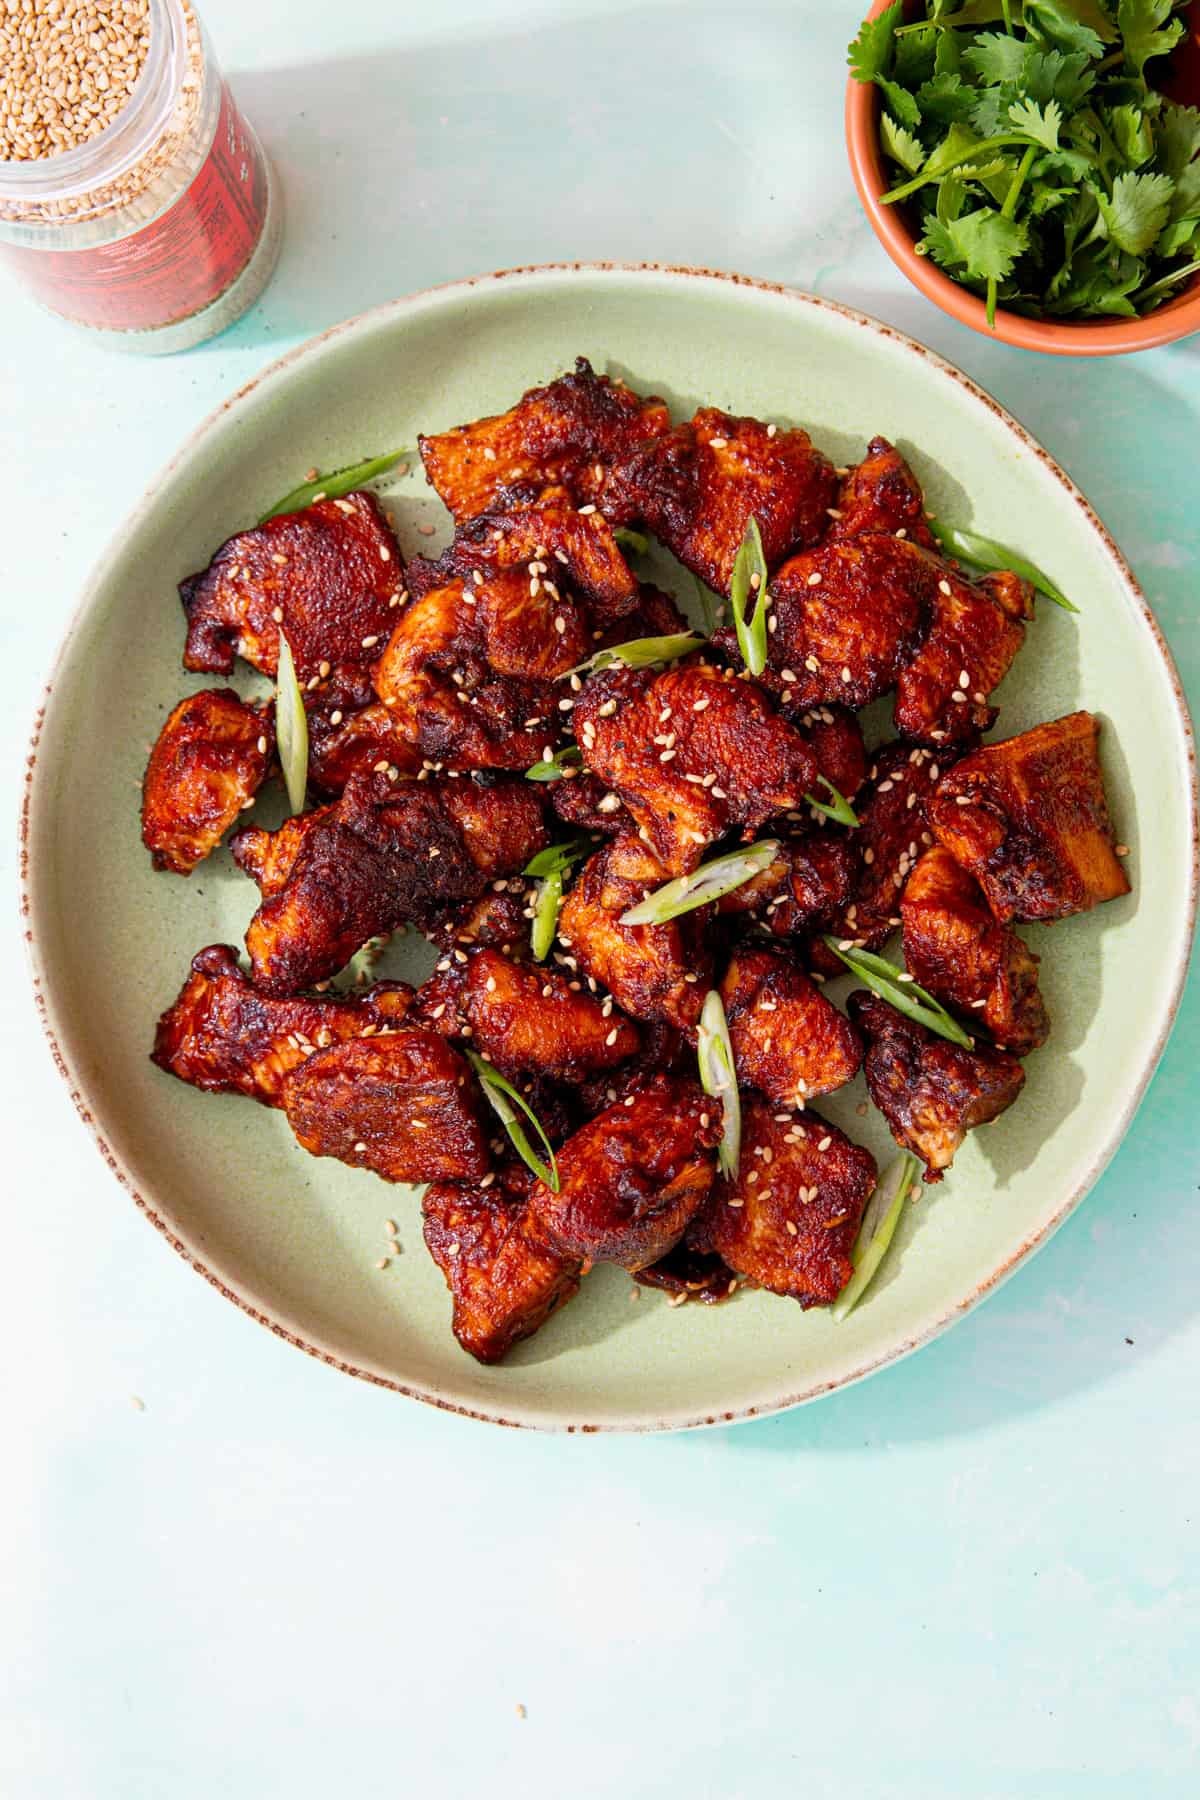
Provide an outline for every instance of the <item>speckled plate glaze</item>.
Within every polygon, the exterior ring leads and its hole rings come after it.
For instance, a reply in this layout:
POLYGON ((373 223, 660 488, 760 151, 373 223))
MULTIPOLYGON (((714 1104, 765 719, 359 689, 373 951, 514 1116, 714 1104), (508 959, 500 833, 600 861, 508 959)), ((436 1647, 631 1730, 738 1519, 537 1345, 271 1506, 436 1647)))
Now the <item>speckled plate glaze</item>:
MULTIPOLYGON (((501 1423, 571 1430, 661 1430, 765 1415, 848 1384, 930 1340, 1008 1276, 1079 1204, 1125 1133, 1170 1029, 1184 973, 1196 898, 1194 755, 1186 709, 1167 649, 1122 557, 1064 473, 991 399, 927 350, 877 322, 813 297, 701 271, 586 266, 508 271, 401 300, 335 328, 272 366, 199 428, 121 528, 86 591, 53 675, 31 760, 25 819, 25 910, 37 992, 54 1054, 112 1172, 169 1241, 208 1281, 278 1334, 342 1369, 433 1404, 501 1423), (1054 1024, 1052 1042, 1028 1061, 1028 1088, 1016 1108, 968 1142, 949 1178, 907 1211, 897 1247, 870 1297, 844 1325, 766 1294, 742 1293, 728 1306, 672 1308, 613 1268, 595 1271, 578 1299, 499 1368, 480 1368, 452 1340, 447 1291, 421 1244, 417 1196, 301 1152, 281 1115, 236 1098, 202 1096, 160 1073, 146 1060, 155 1020, 201 945, 240 940, 256 896, 223 851, 188 881, 154 873, 140 844, 137 800, 146 747, 176 696, 205 682, 183 675, 177 581, 314 464, 329 468, 506 405, 583 354, 688 413, 701 401, 805 425, 838 463, 856 457, 874 431, 896 438, 917 467, 935 512, 1020 546, 1079 602, 1078 619, 1045 605, 1000 696, 1002 736, 1084 705, 1104 716, 1102 753, 1119 836, 1131 845, 1132 896, 1080 919, 1030 931, 1054 1024), (385 1216, 397 1218, 405 1254, 379 1272, 385 1216)), ((387 495, 406 551, 427 550, 445 533, 444 514, 417 471, 387 495)), ((891 1145, 878 1117, 858 1118, 859 1082, 821 1108, 883 1158, 891 1145)), ((409 940, 389 952, 388 971, 419 978, 433 956, 409 940)))

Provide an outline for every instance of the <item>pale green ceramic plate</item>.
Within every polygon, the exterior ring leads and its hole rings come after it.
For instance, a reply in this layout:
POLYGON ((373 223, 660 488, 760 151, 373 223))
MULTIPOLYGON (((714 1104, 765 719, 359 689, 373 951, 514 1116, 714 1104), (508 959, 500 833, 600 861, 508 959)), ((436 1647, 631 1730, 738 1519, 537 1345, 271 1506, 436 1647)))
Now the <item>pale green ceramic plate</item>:
MULTIPOLYGON (((36 982, 56 1056, 113 1172, 194 1268, 274 1330, 328 1361, 418 1398, 488 1419, 559 1429, 646 1429, 737 1419, 789 1406, 854 1380, 931 1339, 1037 1248, 1087 1192, 1127 1127, 1169 1031, 1184 971, 1195 897, 1192 742, 1177 678, 1156 627, 1120 556, 1069 480, 990 399, 930 353, 877 322, 799 294, 688 271, 581 267, 514 272, 412 297, 339 327, 276 364, 199 429, 118 533, 87 591, 53 678, 29 784, 27 898, 36 982), (1131 846, 1132 897, 1031 935, 1055 1027, 1050 1045, 1030 1059, 1022 1101, 962 1151, 950 1178, 909 1211, 885 1275, 846 1324, 757 1292, 717 1309, 669 1306, 613 1268, 595 1271, 578 1299, 500 1368, 480 1368, 454 1344, 444 1284, 422 1248, 416 1197, 300 1151, 282 1116, 236 1098, 202 1096, 158 1072, 146 1059, 155 1020, 203 944, 239 941, 256 899, 223 852, 188 881, 153 873, 139 840, 137 780, 165 709, 196 680, 181 674, 182 621, 175 583, 315 464, 329 468, 506 405, 583 354, 688 412, 702 401, 805 425, 839 463, 854 458, 875 431, 902 443, 941 516, 1018 544, 1079 602, 1078 619, 1045 604, 1002 694, 1002 736, 1083 705, 1105 717, 1102 751, 1118 832, 1131 846), (405 1252, 385 1273, 376 1269, 387 1215, 399 1219, 405 1252)), ((428 550, 445 529, 440 507, 417 474, 395 485, 390 502, 406 550, 428 550)), ((882 1157, 891 1151, 879 1119, 857 1117, 858 1083, 821 1107, 882 1157)), ((418 978, 428 964, 422 948, 391 968, 418 978)))

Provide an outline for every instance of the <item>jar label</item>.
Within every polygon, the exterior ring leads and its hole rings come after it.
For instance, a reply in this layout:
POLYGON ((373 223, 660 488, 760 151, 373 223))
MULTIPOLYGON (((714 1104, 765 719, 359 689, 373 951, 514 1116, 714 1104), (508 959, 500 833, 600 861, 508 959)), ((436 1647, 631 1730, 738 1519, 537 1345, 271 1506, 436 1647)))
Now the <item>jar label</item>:
POLYGON ((41 302, 52 311, 85 325, 112 330, 146 330, 176 322, 211 304, 231 283, 247 264, 262 231, 267 201, 267 176, 264 158, 225 85, 211 151, 185 194, 148 226, 110 244, 82 250, 52 251, 8 244, 0 247, 41 302))

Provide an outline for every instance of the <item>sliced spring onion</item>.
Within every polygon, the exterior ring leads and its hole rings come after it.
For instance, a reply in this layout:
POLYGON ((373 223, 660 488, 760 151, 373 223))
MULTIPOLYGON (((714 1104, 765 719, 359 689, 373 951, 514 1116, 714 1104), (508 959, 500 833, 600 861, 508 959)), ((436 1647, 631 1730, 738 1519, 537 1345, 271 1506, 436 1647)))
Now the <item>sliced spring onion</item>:
POLYGON ((767 839, 702 864, 692 873, 673 880, 658 888, 620 915, 618 922, 623 925, 661 924, 719 899, 769 868, 779 851, 779 841, 767 839))
POLYGON ((258 518, 259 526, 277 516, 298 511, 320 498, 334 499, 343 496, 392 469, 409 452, 400 449, 321 476, 294 489, 258 518))
POLYGON ((563 872, 588 855, 600 840, 591 836, 580 836, 550 846, 536 854, 525 866, 522 872, 527 875, 541 877, 563 872))
POLYGON ((723 1133, 718 1150, 718 1161, 723 1174, 731 1181, 736 1179, 740 1160, 741 1114, 733 1051, 723 1004, 717 990, 710 990, 706 996, 698 1024, 697 1047, 700 1080, 706 1094, 721 1101, 723 1109, 723 1133))
POLYGON ((639 531, 626 527, 616 527, 613 532, 613 537, 622 550, 627 550, 633 554, 644 556, 650 551, 650 541, 647 535, 639 531))
POLYGON ((560 1180, 554 1151, 537 1117, 520 1093, 483 1057, 468 1048, 465 1053, 478 1077, 485 1096, 503 1124, 512 1145, 526 1165, 546 1186, 556 1193, 560 1190, 560 1180), (530 1143, 518 1116, 518 1107, 532 1125, 546 1153, 548 1166, 539 1159, 530 1143))
POLYGON ((1028 581, 1047 598, 1062 608, 1073 613, 1080 611, 1039 568, 1017 553, 994 541, 973 532, 950 527, 935 519, 929 519, 929 528, 940 546, 958 559, 988 571, 1010 570, 1028 581))
POLYGON ((306 792, 309 747, 308 728, 302 693, 289 643, 280 631, 276 694, 276 730, 277 746, 292 814, 303 811, 306 792))
POLYGON ((563 672, 559 679, 598 671, 618 662, 633 668, 647 667, 656 663, 673 661, 703 646, 707 640, 695 633, 688 632, 632 640, 602 649, 572 669, 563 672))
POLYGON ((904 972, 888 960, 860 948, 842 949, 838 939, 826 934, 823 941, 867 987, 886 1000, 898 1011, 946 1039, 967 1049, 974 1049, 974 1041, 927 990, 905 976, 904 972))
POLYGON ((545 782, 557 780, 578 770, 582 764, 582 753, 577 746, 571 745, 565 747, 550 758, 537 762, 525 772, 525 778, 534 781, 545 782))
POLYGON ((818 779, 821 784, 832 796, 831 802, 824 802, 810 794, 806 796, 807 803, 816 811, 840 824, 853 828, 859 826, 860 820, 848 801, 828 778, 819 774, 818 779))
POLYGON ((748 523, 734 562, 731 580, 730 600, 739 649, 748 670, 754 676, 762 675, 767 658, 768 573, 757 519, 752 516, 748 523), (753 600, 753 613, 747 611, 753 600))
POLYGON ((556 870, 548 874, 540 883, 534 905, 534 913, 531 934, 531 951, 535 961, 544 962, 556 938, 558 918, 563 892, 563 877, 561 871, 556 870))
POLYGON ((834 1321, 841 1323, 855 1307, 876 1275, 890 1246, 903 1209, 903 1205, 919 1168, 917 1158, 905 1152, 891 1164, 878 1183, 870 1199, 851 1255, 855 1271, 831 1309, 834 1321))

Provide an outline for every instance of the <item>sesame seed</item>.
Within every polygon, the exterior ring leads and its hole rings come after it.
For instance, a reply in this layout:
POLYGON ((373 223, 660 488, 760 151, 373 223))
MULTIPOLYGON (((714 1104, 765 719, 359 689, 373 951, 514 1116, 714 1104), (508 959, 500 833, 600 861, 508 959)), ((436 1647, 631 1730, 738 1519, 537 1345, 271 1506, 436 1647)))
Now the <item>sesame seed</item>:
POLYGON ((727 1201, 729 1207, 735 1209, 743 1208, 744 1202, 743 1198, 735 1196, 730 1196, 727 1201))
POLYGON ((335 504, 343 513, 348 514, 354 513, 355 509, 354 505, 346 499, 340 499, 335 500, 335 504))
POLYGON ((361 1155, 366 1153, 367 1149, 367 1144, 360 1140, 355 1143, 353 1147, 355 1154, 361 1155))
POLYGON ((597 510, 595 504, 588 504, 578 509, 579 516, 589 516, 594 514, 597 510))
POLYGON ((812 571, 807 578, 807 586, 814 587, 820 584, 822 580, 822 573, 819 571, 812 571))
POLYGON ((907 537, 907 527, 899 527, 894 534, 898 539, 903 539, 907 537))
POLYGON ((361 644, 364 649, 369 649, 374 647, 379 641, 379 635, 370 635, 365 637, 361 640, 361 644))
POLYGON ((813 673, 819 672, 820 665, 817 659, 812 656, 805 657, 805 669, 813 673))
POLYGON ((709 440, 710 447, 713 449, 722 449, 726 447, 727 441, 724 437, 714 437, 709 440))
POLYGON ((844 666, 841 671, 841 679, 844 684, 849 684, 853 678, 849 666, 844 666))
POLYGON ((1119 858, 1124 858, 1130 856, 1130 847, 1122 843, 1115 844, 1115 855, 1119 858))
POLYGON ((969 1004, 971 1009, 977 1010, 985 1007, 987 1003, 986 998, 981 998, 971 1001, 969 1004))
POLYGON ((380 547, 380 560, 386 563, 390 561, 391 557, 391 552, 388 546, 384 545, 380 547))
POLYGON ((798 1235, 798 1228, 790 1219, 785 1222, 785 1228, 789 1235, 794 1237, 798 1235))
POLYGON ((955 803, 959 806, 966 806, 972 804, 972 795, 963 794, 955 797, 955 803))
POLYGON ((386 1270, 390 1265, 390 1259, 387 1255, 376 1260, 375 1267, 379 1270, 386 1270))
POLYGON ((284 615, 282 608, 277 606, 272 610, 272 619, 277 624, 282 624, 284 615))
POLYGON ((772 423, 767 426, 767 435, 768 439, 772 439, 776 436, 778 428, 776 424, 772 423))

